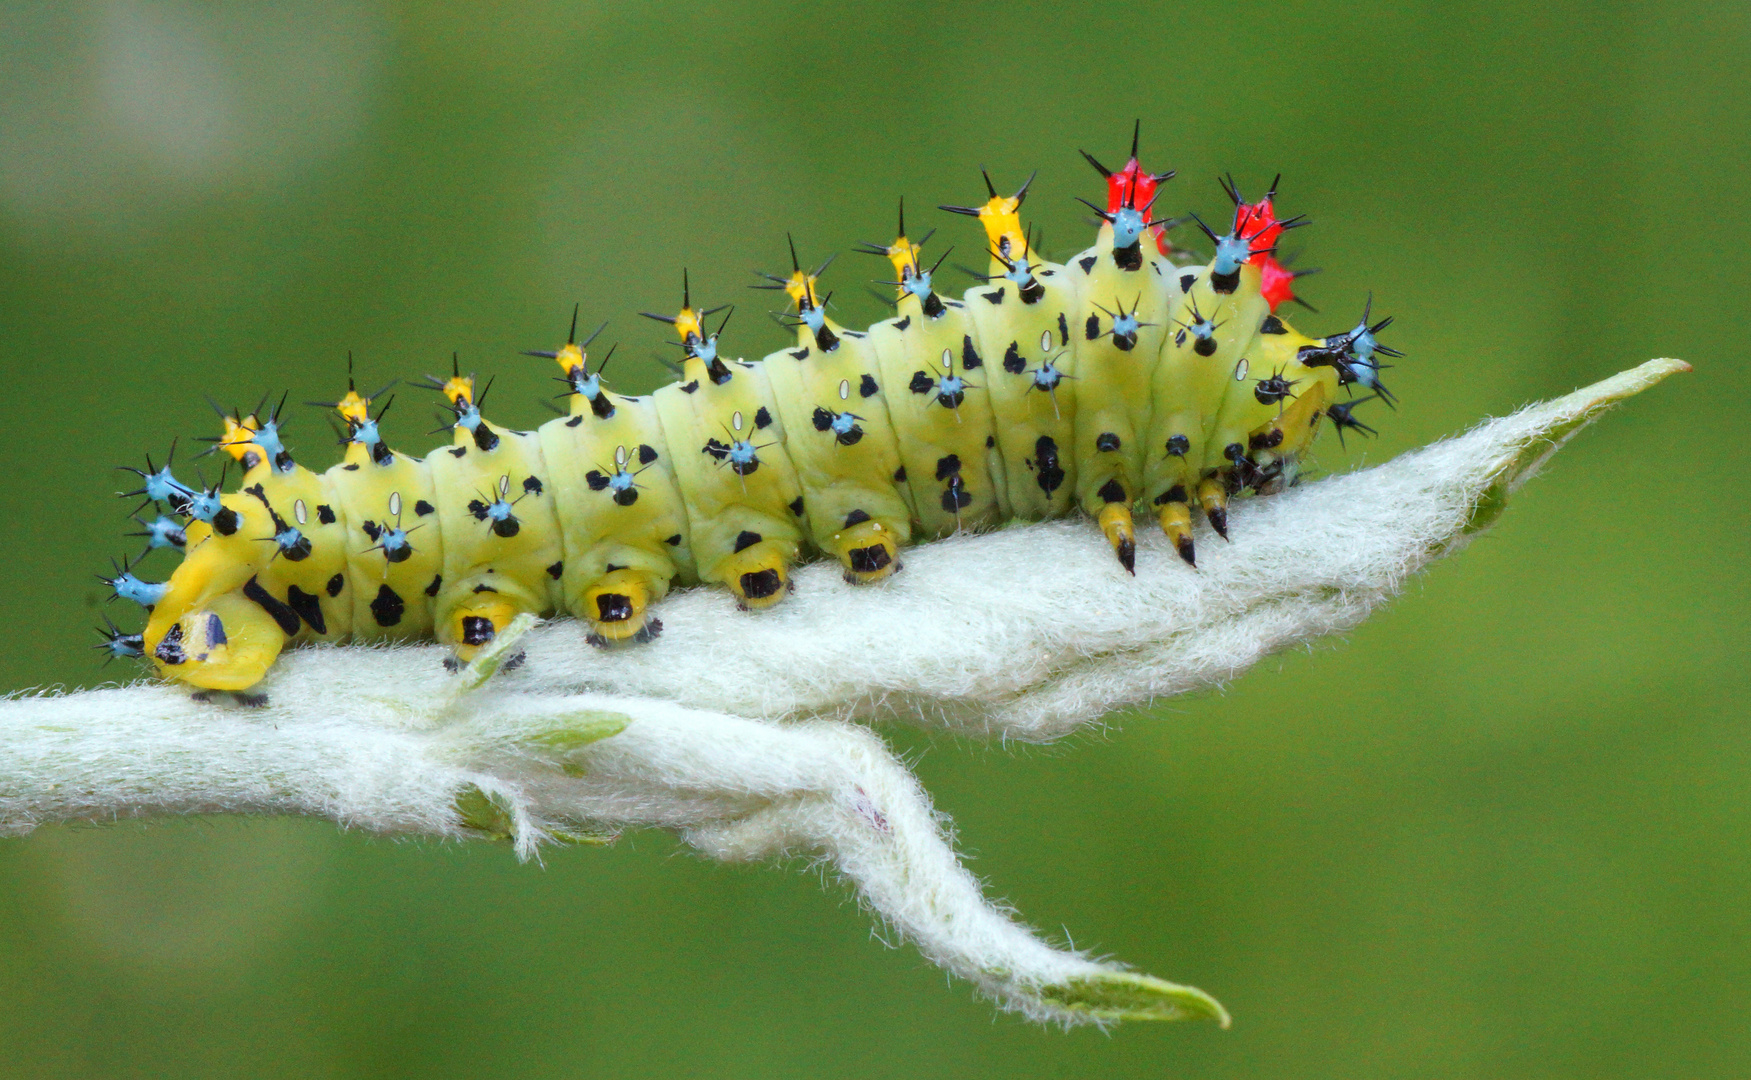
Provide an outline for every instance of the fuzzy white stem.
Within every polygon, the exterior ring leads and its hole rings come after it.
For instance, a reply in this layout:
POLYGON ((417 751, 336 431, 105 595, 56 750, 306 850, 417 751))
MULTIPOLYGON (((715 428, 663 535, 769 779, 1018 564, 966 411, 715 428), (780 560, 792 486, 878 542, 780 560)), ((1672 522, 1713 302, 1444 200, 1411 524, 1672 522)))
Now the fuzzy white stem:
POLYGON ((266 707, 196 702, 184 691, 156 684, 11 698, 0 704, 0 833, 22 833, 45 821, 220 812, 312 814, 376 832, 509 839, 526 858, 545 840, 589 840, 597 830, 642 825, 676 828, 703 854, 734 860, 805 854, 829 860, 876 913, 938 963, 1028 1016, 1069 1022, 1226 1015, 1207 995, 1048 946, 986 898, 955 855, 924 791, 873 734, 846 719, 895 714, 1023 739, 1049 739, 1120 706, 1228 680, 1267 653, 1354 625, 1429 561, 1461 548, 1550 453, 1601 410, 1688 365, 1655 362, 1380 466, 1241 505, 1231 516, 1232 546, 1200 535, 1200 569, 1184 568, 1160 540, 1143 539, 1133 580, 1084 522, 1035 524, 910 550, 907 570, 886 587, 852 589, 825 565, 803 569, 797 595, 772 613, 742 614, 719 592, 686 592, 663 605, 670 631, 651 647, 605 652, 588 647, 575 624, 518 622, 462 675, 445 675, 436 648, 312 648, 287 655, 264 684, 266 707), (501 673, 500 661, 526 646, 527 664, 501 673))

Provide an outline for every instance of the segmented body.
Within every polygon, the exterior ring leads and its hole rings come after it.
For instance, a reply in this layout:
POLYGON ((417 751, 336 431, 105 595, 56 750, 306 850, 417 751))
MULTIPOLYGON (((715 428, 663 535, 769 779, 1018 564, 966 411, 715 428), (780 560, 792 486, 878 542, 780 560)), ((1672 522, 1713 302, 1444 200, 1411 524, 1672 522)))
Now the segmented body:
POLYGON ((186 560, 163 586, 121 572, 106 581, 152 609, 143 634, 106 633, 108 652, 149 657, 162 675, 208 689, 247 691, 288 643, 434 637, 466 661, 520 613, 568 612, 587 621, 600 644, 643 641, 661 629, 650 609, 674 584, 721 583, 748 609, 778 604, 790 588, 790 567, 813 551, 842 562, 848 581, 872 584, 898 571, 900 548, 921 539, 1081 510, 1097 520, 1127 570, 1134 564, 1134 510, 1153 512, 1193 573, 1192 508, 1200 508, 1224 536, 1228 497, 1290 483, 1322 420, 1367 431, 1351 414, 1355 384, 1379 394, 1377 323, 1321 340, 1301 335, 1276 313, 1293 280, 1271 254, 1282 229, 1270 199, 1248 204, 1234 189, 1235 221, 1203 264, 1177 261, 1149 209, 1163 180, 1139 168, 1134 152, 1125 170, 1104 173, 1109 193, 1096 244, 1061 266, 1038 258, 1017 216, 1027 189, 958 212, 979 218, 990 242, 990 275, 958 298, 942 295, 903 226, 893 244, 868 246, 894 265, 896 314, 861 333, 835 324, 806 271, 769 279, 789 297, 797 344, 752 362, 724 357, 690 300, 671 318, 685 355, 678 380, 645 397, 610 392, 575 339, 552 353, 571 389, 569 414, 526 433, 484 419, 472 376, 433 380, 454 414, 451 444, 417 460, 387 446, 368 399, 352 391, 334 406, 348 425, 346 460, 320 475, 299 466, 279 442, 278 415, 232 415, 217 448, 245 466, 242 485, 230 494, 188 487, 149 464, 141 494, 189 520, 148 525, 151 546, 187 546, 186 560))

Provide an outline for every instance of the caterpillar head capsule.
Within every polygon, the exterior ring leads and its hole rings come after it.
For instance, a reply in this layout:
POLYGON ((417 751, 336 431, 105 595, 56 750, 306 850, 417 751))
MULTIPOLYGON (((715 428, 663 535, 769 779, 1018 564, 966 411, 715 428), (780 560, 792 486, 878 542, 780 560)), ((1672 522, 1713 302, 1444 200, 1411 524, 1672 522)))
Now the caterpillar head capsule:
POLYGON ((162 623, 155 617, 142 638, 142 649, 161 675, 204 690, 243 691, 257 684, 280 654, 287 638, 285 629, 269 610, 250 597, 248 587, 244 591, 219 594, 179 617, 162 623))

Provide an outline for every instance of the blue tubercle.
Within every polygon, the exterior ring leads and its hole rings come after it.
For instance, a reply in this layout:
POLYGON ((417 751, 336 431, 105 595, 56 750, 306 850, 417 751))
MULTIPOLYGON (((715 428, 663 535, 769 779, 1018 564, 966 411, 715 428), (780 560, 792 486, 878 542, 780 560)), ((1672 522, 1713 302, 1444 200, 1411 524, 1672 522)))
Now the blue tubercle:
POLYGON ((161 516, 150 522, 135 518, 143 526, 143 532, 139 533, 147 538, 148 550, 162 548, 172 548, 181 549, 186 546, 186 534, 180 523, 173 519, 165 516, 161 516))
POLYGON ((1115 249, 1127 249, 1137 245, 1147 225, 1144 215, 1134 207, 1122 207, 1111 218, 1113 229, 1113 243, 1115 249))
POLYGON ((848 435, 855 427, 857 422, 860 418, 848 412, 840 412, 831 422, 830 427, 835 434, 841 436, 848 435))
POLYGON ((182 512, 194 520, 211 523, 222 508, 219 492, 215 489, 189 493, 182 512))
POLYGON ((153 583, 140 579, 127 570, 121 570, 114 578, 99 578, 113 588, 116 597, 133 601, 149 608, 159 603, 170 587, 167 583, 153 583))
POLYGON ((1214 276, 1231 276, 1255 254, 1252 248, 1250 239, 1232 233, 1215 239, 1216 250, 1212 270, 1214 276))
POLYGON ((932 273, 927 270, 920 269, 912 273, 905 275, 902 284, 905 290, 917 298, 922 302, 932 294, 932 273))

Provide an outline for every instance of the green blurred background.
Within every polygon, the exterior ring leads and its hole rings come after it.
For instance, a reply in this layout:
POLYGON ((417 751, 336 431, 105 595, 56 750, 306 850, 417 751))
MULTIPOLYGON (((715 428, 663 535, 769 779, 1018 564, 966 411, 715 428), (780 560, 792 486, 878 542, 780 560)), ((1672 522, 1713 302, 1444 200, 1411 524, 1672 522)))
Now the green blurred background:
MULTIPOLYGON (((1159 206, 1221 213, 1220 171, 1255 194, 1281 169, 1285 213, 1307 212, 1308 331, 1346 327, 1370 289, 1408 357, 1390 382, 1404 402, 1372 444, 1323 448, 1325 469, 1380 460, 1491 415, 1663 354, 1697 365, 1574 443, 1489 535, 1340 644, 1266 663, 1222 694, 1178 700, 1057 748, 1010 750, 893 728, 981 875, 1036 926, 1219 995, 1238 1017, 1233 1031, 1173 1026, 1062 1033, 1001 1016, 906 949, 884 949, 845 890, 806 872, 705 864, 659 832, 519 866, 505 848, 384 842, 304 820, 207 820, 50 829, 0 844, 0 1074, 9 1077, 1724 1077, 1751 1074, 1751 747, 1746 714, 1745 316, 1751 14, 1715 4, 942 4, 116 3, 0 5, 0 357, 6 384, 1 586, 14 614, 0 686, 88 685, 110 676, 87 648, 102 591, 90 575, 124 544, 114 465, 214 428, 202 395, 248 404, 270 388, 309 401, 337 394, 351 349, 365 384, 441 369, 452 350, 497 381, 495 417, 535 425, 551 372, 516 352, 556 344, 575 300, 620 343, 619 386, 650 389, 661 331, 632 312, 674 307, 683 264, 701 300, 745 304, 727 341, 749 355, 780 345, 748 270, 781 266, 787 229, 809 259, 887 234, 898 194, 978 263, 975 227, 924 208, 979 198, 981 163, 1006 187, 1041 169, 1028 209, 1060 253, 1089 235, 1073 196, 1098 194, 1078 146, 1117 164, 1139 115, 1147 165, 1180 170, 1159 206)), ((858 282, 883 268, 849 255, 829 273, 847 323, 879 316, 858 282)), ((290 441, 317 465, 330 455, 324 421, 300 411, 290 441)), ((426 409, 405 389, 391 437, 423 450, 426 409)))

